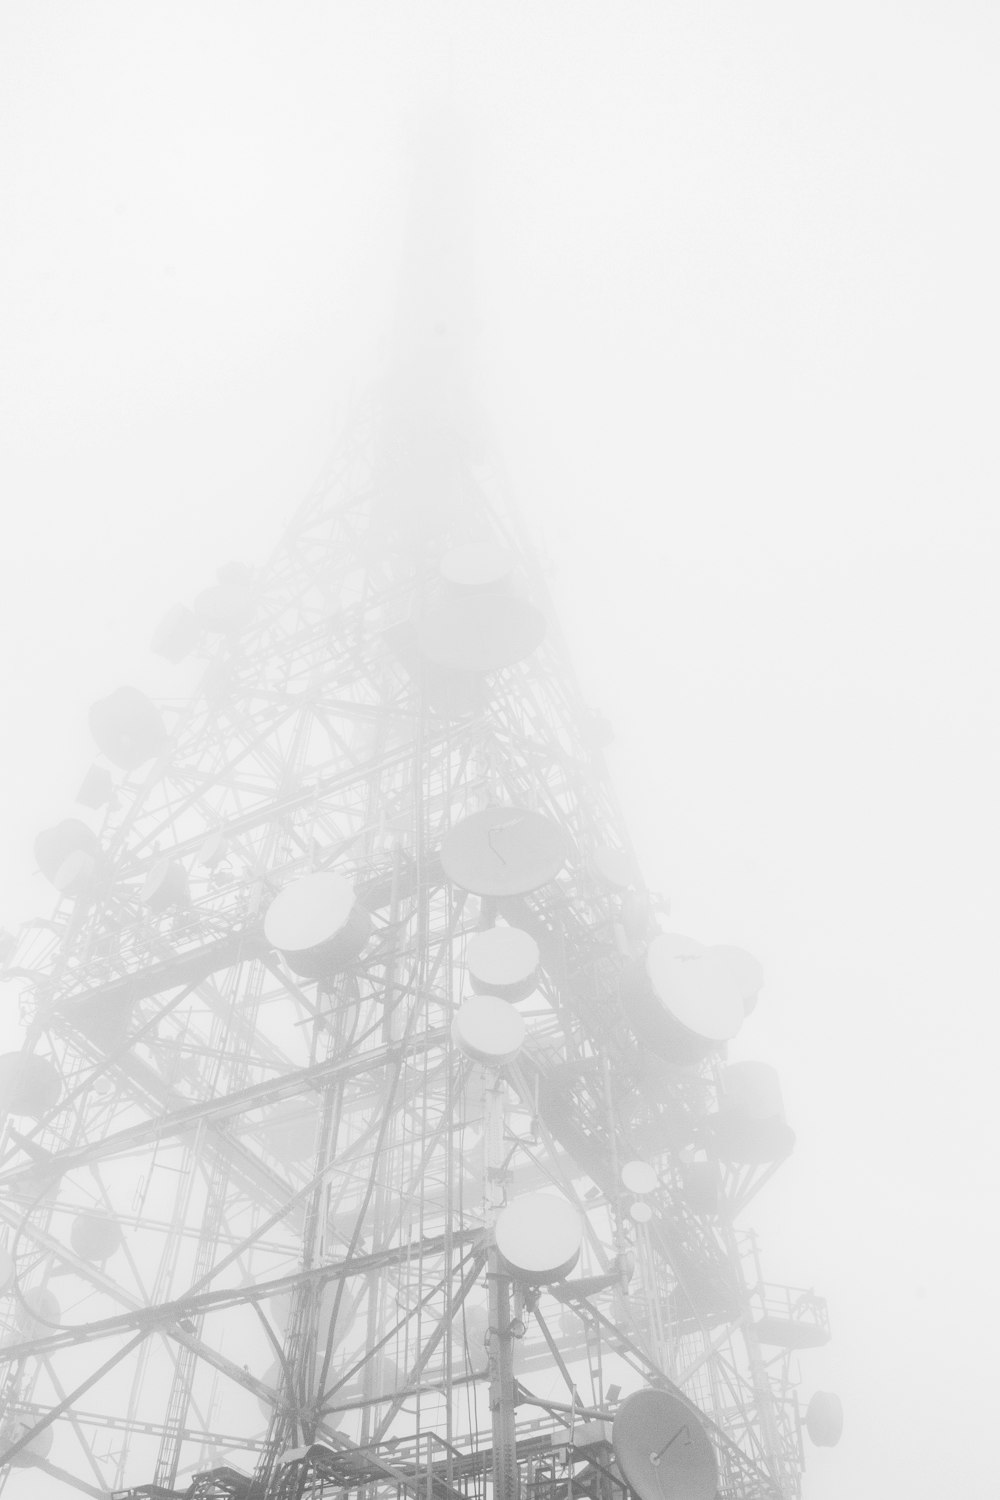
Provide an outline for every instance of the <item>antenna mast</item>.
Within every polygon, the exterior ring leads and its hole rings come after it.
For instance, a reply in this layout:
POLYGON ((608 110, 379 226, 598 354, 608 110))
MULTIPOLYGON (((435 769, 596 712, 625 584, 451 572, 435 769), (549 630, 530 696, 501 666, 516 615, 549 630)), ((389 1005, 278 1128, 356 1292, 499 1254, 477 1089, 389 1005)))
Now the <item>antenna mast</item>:
MULTIPOLYGON (((764 1062, 727 1062, 727 1045, 752 1018, 763 974, 750 954, 674 933, 637 865, 605 766, 606 725, 580 698, 537 567, 511 507, 477 391, 467 140, 440 119, 421 128, 391 356, 383 379, 347 425, 331 466, 259 573, 231 564, 196 598, 169 611, 151 644, 171 663, 201 656, 205 670, 190 702, 160 706, 130 685, 94 705, 90 725, 99 752, 73 814, 40 834, 35 852, 58 897, 52 921, 28 924, 8 972, 22 983, 24 1049, 0 1059, 0 1280, 4 1288, 2 1485, 13 1500, 37 1494, 37 1475, 89 1495, 286 1500, 350 1495, 418 1500, 796 1500, 804 1457, 791 1358, 828 1338, 825 1304, 813 1292, 767 1285, 740 1215, 792 1147, 775 1074, 764 1062)), ((839 1402, 817 1392, 804 1424, 821 1445, 839 1436, 839 1402)))

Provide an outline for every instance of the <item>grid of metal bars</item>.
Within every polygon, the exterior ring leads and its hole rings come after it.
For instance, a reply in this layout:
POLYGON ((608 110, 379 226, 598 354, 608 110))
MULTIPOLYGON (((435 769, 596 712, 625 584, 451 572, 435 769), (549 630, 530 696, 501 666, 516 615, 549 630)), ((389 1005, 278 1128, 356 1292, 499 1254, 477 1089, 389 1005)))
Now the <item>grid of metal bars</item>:
POLYGON ((163 706, 169 737, 163 752, 118 782, 104 821, 94 886, 27 931, 11 968, 22 977, 28 1050, 51 1061, 62 1083, 60 1102, 36 1121, 8 1117, 0 1149, 0 1212, 15 1270, 4 1316, 6 1449, 30 1458, 44 1422, 56 1429, 51 1454, 32 1461, 87 1492, 282 1497, 359 1493, 487 1500, 492 1488, 489 1368, 488 1228, 480 1140, 487 1091, 502 1100, 504 1157, 488 1188, 507 1196, 549 1185, 578 1205, 587 1226, 582 1262, 571 1281, 526 1299, 514 1356, 516 1465, 525 1500, 615 1499, 624 1488, 606 1439, 579 1448, 561 1408, 611 1414, 610 1388, 630 1379, 680 1390, 700 1411, 717 1446, 722 1500, 794 1500, 802 1457, 788 1360, 764 1358, 753 1332, 754 1296, 730 1222, 771 1169, 725 1170, 719 1216, 694 1213, 683 1198, 680 1164, 717 1097, 714 1067, 659 1068, 652 1083, 621 1013, 618 984, 639 943, 626 922, 655 931, 654 907, 638 881, 630 920, 588 862, 598 846, 630 847, 598 746, 554 627, 528 660, 455 684, 451 698, 413 652, 410 626, 435 591, 443 546, 485 536, 519 551, 519 587, 547 609, 541 579, 494 478, 477 473, 459 520, 422 554, 404 547, 383 514, 369 417, 349 425, 331 472, 306 503, 256 584, 253 614, 206 642, 203 684, 190 703, 163 706), (450 1039, 470 935, 500 919, 531 931, 543 955, 537 992, 524 1007, 530 1042, 518 1061, 493 1076, 467 1063, 450 1039), (443 837, 463 816, 495 803, 538 810, 562 829, 573 854, 555 880, 532 895, 482 900, 448 884, 438 857, 443 837), (326 983, 298 978, 262 938, 262 914, 286 881, 322 868, 346 873, 373 921, 363 956, 326 983), (106 1267, 67 1248, 74 1216, 97 1207, 115 1217, 123 1244, 106 1267), (658 1168, 651 1223, 633 1222, 618 1168, 637 1155, 658 1168), (143 904, 143 881, 164 857, 183 870, 188 896, 163 912, 143 904), (40 1287, 56 1291, 57 1304, 31 1303, 40 1287))

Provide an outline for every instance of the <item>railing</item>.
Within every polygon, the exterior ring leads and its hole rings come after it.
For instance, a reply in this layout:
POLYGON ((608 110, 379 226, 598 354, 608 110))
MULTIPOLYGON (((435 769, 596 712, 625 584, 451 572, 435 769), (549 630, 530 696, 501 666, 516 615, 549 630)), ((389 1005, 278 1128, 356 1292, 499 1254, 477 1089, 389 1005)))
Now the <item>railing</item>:
POLYGON ((810 1289, 774 1285, 761 1283, 753 1292, 751 1306, 758 1337, 763 1342, 776 1344, 786 1348, 819 1347, 830 1340, 830 1327, 826 1300, 810 1289))

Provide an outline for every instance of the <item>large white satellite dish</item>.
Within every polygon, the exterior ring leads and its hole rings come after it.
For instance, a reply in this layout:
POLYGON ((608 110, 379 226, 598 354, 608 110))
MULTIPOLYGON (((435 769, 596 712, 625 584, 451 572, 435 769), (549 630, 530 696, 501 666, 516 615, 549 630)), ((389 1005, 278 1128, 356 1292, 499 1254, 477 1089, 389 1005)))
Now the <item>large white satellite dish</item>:
POLYGON ((742 990, 728 962, 706 950, 691 954, 677 953, 675 941, 658 936, 650 943, 646 958, 646 968, 654 995, 672 1018, 697 1036, 713 1042, 729 1041, 739 1030, 745 1017, 742 990))
POLYGON ((333 938, 346 926, 355 902, 354 890, 344 877, 334 872, 326 872, 306 876, 292 882, 281 891, 270 906, 265 917, 264 928, 267 941, 282 952, 300 952, 314 949, 333 938))
POLYGON ((265 915, 264 930, 267 941, 281 952, 294 970, 306 977, 321 977, 358 957, 370 930, 370 918, 356 904, 353 886, 337 872, 319 872, 294 880, 277 895, 265 915))
POLYGON ((456 1045, 472 1060, 490 1066, 499 1067, 514 1060, 523 1046, 526 1033, 524 1020, 511 1004, 497 996, 484 994, 471 997, 463 1002, 453 1019, 452 1034, 456 1045))
POLYGON ((472 814, 455 825, 446 836, 441 846, 441 862, 447 877, 456 884, 478 895, 499 896, 529 893, 554 879, 568 857, 568 841, 559 826, 541 813, 517 807, 493 806, 472 814))
POLYGON ((626 1397, 613 1420, 612 1442, 618 1464, 630 1488, 640 1500, 715 1500, 718 1483, 716 1456, 705 1430, 691 1406, 669 1392, 648 1388, 626 1397))
POLYGON ((659 1177, 652 1165, 642 1159, 632 1159, 623 1164, 621 1171, 621 1179, 624 1186, 628 1191, 641 1195, 654 1191, 659 1183, 659 1177))
POLYGON ((711 946, 706 951, 714 958, 723 962, 729 969, 740 990, 743 1000, 745 1012, 749 1014, 753 1009, 764 981, 764 972, 761 963, 751 954, 742 948, 730 945, 711 946))
POLYGON ((498 926, 475 933, 468 944, 467 959, 473 988, 480 992, 497 994, 507 999, 524 998, 534 987, 535 976, 540 960, 539 946, 530 933, 513 926, 498 926))
POLYGON ((580 1254, 583 1231, 581 1215, 566 1199, 547 1193, 529 1193, 514 1199, 498 1213, 495 1230, 497 1247, 507 1266, 517 1278, 532 1282, 547 1282, 561 1279, 573 1268, 580 1254))

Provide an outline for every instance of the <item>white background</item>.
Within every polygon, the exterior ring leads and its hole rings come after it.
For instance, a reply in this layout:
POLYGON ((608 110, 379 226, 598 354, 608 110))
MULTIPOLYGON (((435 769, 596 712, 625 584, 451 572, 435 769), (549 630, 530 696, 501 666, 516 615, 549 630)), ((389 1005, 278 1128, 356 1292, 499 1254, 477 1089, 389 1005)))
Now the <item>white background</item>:
POLYGON ((399 225, 401 136, 410 106, 450 88, 477 142, 483 323, 500 427, 527 518, 551 563, 558 605, 588 696, 615 724, 613 769, 650 884, 672 895, 679 930, 752 948, 765 962, 769 983, 734 1053, 777 1063, 799 1148, 752 1210, 772 1279, 813 1286, 829 1296, 835 1343, 802 1359, 803 1391, 837 1389, 848 1413, 841 1447, 809 1452, 805 1500, 878 1500, 992 1493, 996 1412, 997 739, 996 264, 997 11, 989 4, 617 4, 73 3, 9 0, 0 17, 2 470, 0 921, 11 927, 51 904, 30 853, 36 831, 67 813, 90 758, 86 707, 123 681, 170 695, 181 680, 145 650, 160 614, 210 583, 220 563, 261 561, 329 451, 337 411, 380 362, 399 225))

